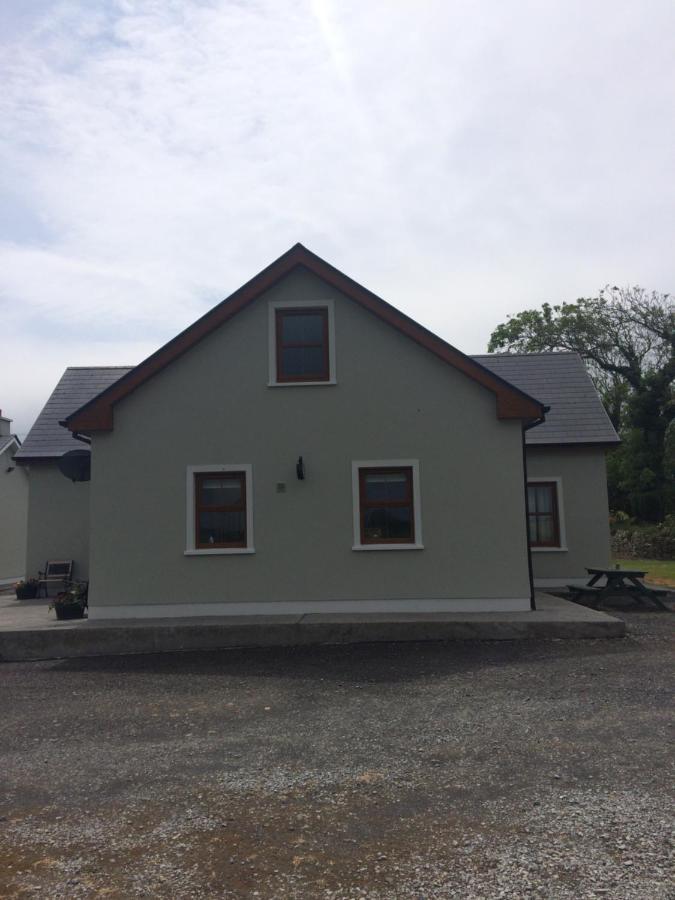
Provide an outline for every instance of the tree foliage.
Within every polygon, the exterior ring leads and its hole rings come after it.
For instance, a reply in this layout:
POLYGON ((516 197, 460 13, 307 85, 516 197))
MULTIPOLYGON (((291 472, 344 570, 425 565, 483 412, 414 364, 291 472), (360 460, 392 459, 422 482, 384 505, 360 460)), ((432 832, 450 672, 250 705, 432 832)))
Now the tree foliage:
POLYGON ((675 416, 673 385, 675 378, 675 307, 670 295, 635 287, 624 288, 607 286, 595 298, 582 298, 573 303, 554 305, 544 303, 540 309, 525 310, 495 328, 489 343, 489 351, 526 352, 577 351, 584 359, 609 415, 622 437, 622 447, 610 457, 608 468, 611 504, 643 519, 656 520, 672 509, 675 499, 675 485, 671 462, 671 430, 666 441, 666 433, 675 416))

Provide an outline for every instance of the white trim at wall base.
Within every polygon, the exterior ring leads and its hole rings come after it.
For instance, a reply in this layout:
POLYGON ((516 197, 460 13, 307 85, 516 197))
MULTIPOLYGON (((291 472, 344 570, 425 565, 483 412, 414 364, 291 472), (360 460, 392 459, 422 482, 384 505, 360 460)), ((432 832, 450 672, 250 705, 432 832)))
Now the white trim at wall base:
POLYGON ((89 608, 89 620, 99 620, 142 619, 219 616, 276 616, 323 614, 403 613, 408 614, 447 613, 486 613, 524 611, 530 611, 530 597, 516 598, 492 598, 406 599, 299 601, 260 601, 256 602, 148 604, 109 606, 97 606, 94 601, 89 608))
POLYGON ((582 587, 588 584, 589 576, 584 577, 570 577, 548 578, 534 578, 534 584, 536 588, 544 588, 551 587, 564 588, 569 584, 582 587))
POLYGON ((7 578, 0 578, 0 586, 12 585, 18 581, 22 580, 26 577, 23 575, 16 575, 18 576, 7 578))

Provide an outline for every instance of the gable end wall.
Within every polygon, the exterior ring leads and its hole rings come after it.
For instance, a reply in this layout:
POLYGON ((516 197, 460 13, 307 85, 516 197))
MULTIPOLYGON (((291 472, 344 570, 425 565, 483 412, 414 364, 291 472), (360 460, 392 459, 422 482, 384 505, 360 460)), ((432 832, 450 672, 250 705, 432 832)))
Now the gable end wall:
POLYGON ((309 273, 296 271, 115 406, 113 432, 93 435, 91 584, 90 603, 94 615, 104 616, 106 607, 184 604, 277 603, 280 613, 288 603, 354 600, 512 599, 529 608, 520 422, 497 420, 494 394, 467 378, 309 273), (419 459, 424 546, 423 551, 353 552, 351 460, 408 459, 419 459), (255 555, 186 557, 186 469, 188 465, 251 463, 253 465, 255 555), (268 300, 318 300, 333 299, 335 305, 337 385, 315 387, 268 387, 268 300), (295 463, 303 455, 308 476, 302 483, 295 478, 295 463), (275 491, 279 482, 286 484, 285 493, 275 491))

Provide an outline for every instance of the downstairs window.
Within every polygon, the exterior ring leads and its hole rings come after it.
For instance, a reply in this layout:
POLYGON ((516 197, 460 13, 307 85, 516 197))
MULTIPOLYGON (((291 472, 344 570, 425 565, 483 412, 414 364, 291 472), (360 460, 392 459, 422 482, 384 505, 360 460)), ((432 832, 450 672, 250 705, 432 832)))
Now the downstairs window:
POLYGON ((530 547, 560 547, 560 527, 557 482, 534 482, 528 484, 527 492, 528 504, 528 516, 530 540, 530 547))
POLYGON ((252 495, 251 490, 252 468, 249 464, 238 466, 231 465, 215 466, 190 466, 187 471, 187 554, 228 553, 253 553, 252 495))
POLYGON ((353 462, 354 524, 354 549, 424 549, 421 540, 421 518, 419 498, 419 473, 417 460, 389 460, 353 462))

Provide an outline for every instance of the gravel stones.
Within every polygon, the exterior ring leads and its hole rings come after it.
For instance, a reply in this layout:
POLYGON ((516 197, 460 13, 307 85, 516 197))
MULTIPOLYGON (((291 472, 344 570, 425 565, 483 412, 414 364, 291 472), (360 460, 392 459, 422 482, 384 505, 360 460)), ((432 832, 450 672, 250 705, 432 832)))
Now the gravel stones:
POLYGON ((320 898, 447 898, 613 898, 663 900, 673 897, 672 697, 674 617, 661 613, 625 612, 630 635, 623 640, 375 645, 215 652, 3 665, 0 669, 2 807, 0 811, 0 897, 320 898))

